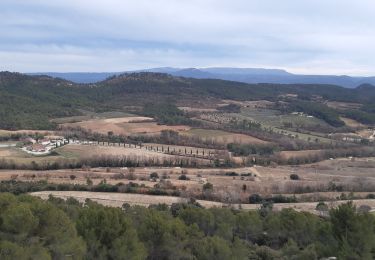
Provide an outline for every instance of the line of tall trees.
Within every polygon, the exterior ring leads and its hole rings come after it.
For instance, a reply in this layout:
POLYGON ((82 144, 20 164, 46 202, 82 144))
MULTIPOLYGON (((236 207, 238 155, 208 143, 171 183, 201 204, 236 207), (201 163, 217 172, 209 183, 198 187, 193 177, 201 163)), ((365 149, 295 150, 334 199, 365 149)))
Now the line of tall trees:
POLYGON ((39 170, 75 169, 85 166, 96 167, 147 167, 151 166, 170 167, 190 167, 213 166, 213 162, 207 160, 197 159, 193 157, 186 157, 174 156, 162 158, 158 157, 135 156, 135 155, 124 156, 99 155, 95 156, 77 159, 64 159, 53 161, 31 161, 31 163, 20 163, 13 160, 3 159, 5 158, 0 159, 0 169, 16 169, 39 170))

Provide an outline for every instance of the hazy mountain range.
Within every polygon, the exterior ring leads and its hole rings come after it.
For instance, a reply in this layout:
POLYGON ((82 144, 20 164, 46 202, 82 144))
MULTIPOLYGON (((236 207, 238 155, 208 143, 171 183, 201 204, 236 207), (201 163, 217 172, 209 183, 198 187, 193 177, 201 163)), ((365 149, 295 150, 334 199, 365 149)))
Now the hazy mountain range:
POLYGON ((31 75, 38 75, 42 74, 65 79, 78 83, 94 83, 105 79, 111 76, 125 73, 136 72, 156 72, 167 73, 176 76, 188 77, 202 79, 202 78, 230 80, 235 81, 249 83, 263 83, 300 84, 328 84, 337 85, 349 88, 354 88, 362 84, 375 84, 375 77, 354 77, 343 75, 339 76, 335 75, 302 75, 290 73, 284 70, 276 69, 252 68, 180 68, 164 67, 162 68, 157 68, 133 71, 117 72, 89 73, 82 73, 78 72, 68 73, 43 72, 39 73, 31 73, 31 75))

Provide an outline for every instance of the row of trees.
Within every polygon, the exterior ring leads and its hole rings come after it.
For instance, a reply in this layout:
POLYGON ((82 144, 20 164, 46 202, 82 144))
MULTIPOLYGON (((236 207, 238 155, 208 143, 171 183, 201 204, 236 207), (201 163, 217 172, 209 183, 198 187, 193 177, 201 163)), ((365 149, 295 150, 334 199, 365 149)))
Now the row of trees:
POLYGON ((147 208, 125 204, 122 209, 105 207, 87 200, 84 206, 75 199, 64 200, 51 197, 47 202, 26 195, 18 196, 2 193, 0 197, 0 259, 178 259, 265 259, 318 259, 335 256, 341 259, 373 259, 375 247, 375 218, 366 212, 357 212, 356 208, 350 203, 342 205, 331 211, 328 218, 323 218, 307 213, 299 213, 290 209, 285 209, 279 212, 272 212, 272 204, 266 204, 258 211, 243 212, 225 208, 205 209, 193 201, 189 204, 155 205, 147 208))
POLYGON ((102 155, 101 155, 77 159, 64 159, 53 161, 33 161, 30 163, 20 163, 13 160, 4 159, 0 159, 0 169, 16 169, 39 170, 75 169, 85 167, 83 166, 98 167, 147 167, 151 166, 170 167, 191 167, 212 166, 214 165, 214 161, 199 159, 192 157, 173 156, 161 158, 157 156, 153 157, 138 156, 134 155, 124 156, 102 155))

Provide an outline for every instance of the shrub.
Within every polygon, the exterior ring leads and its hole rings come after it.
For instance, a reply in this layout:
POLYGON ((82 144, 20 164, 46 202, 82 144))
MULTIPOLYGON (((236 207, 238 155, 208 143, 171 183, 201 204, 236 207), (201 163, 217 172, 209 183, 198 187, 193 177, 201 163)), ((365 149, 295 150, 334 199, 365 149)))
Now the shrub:
POLYGON ((181 180, 190 180, 185 174, 181 174, 183 175, 180 175, 178 179, 181 180))
POLYGON ((258 194, 253 194, 249 196, 249 203, 252 204, 257 204, 262 202, 263 200, 263 198, 258 194))
POLYGON ((290 177, 291 180, 299 180, 300 179, 298 175, 296 174, 291 174, 290 177))
POLYGON ((213 185, 212 184, 207 182, 207 183, 203 185, 203 191, 213 190, 213 185))
POLYGON ((224 174, 227 176, 238 176, 239 174, 235 172, 228 172, 224 174))
POLYGON ((150 178, 152 179, 156 179, 159 178, 158 173, 154 172, 150 174, 150 178))

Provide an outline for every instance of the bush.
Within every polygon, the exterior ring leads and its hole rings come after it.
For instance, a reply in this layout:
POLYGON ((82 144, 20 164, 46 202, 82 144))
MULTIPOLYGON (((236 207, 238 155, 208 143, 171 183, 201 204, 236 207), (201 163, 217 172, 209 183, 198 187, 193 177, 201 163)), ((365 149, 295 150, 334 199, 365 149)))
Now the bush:
POLYGON ((249 203, 252 204, 257 204, 262 202, 263 200, 263 198, 258 194, 253 194, 249 196, 249 203))
POLYGON ((290 177, 291 180, 299 180, 300 179, 298 175, 296 174, 291 174, 290 177))
POLYGON ((190 180, 190 178, 188 178, 185 174, 181 174, 183 175, 180 175, 178 179, 181 180, 190 180))
POLYGON ((203 185, 203 191, 213 190, 213 185, 212 184, 207 182, 207 183, 203 185))
POLYGON ((239 174, 235 172, 228 172, 224 174, 227 176, 239 176, 239 174))
POLYGON ((150 178, 152 179, 156 179, 159 178, 158 173, 154 172, 150 174, 150 178))

